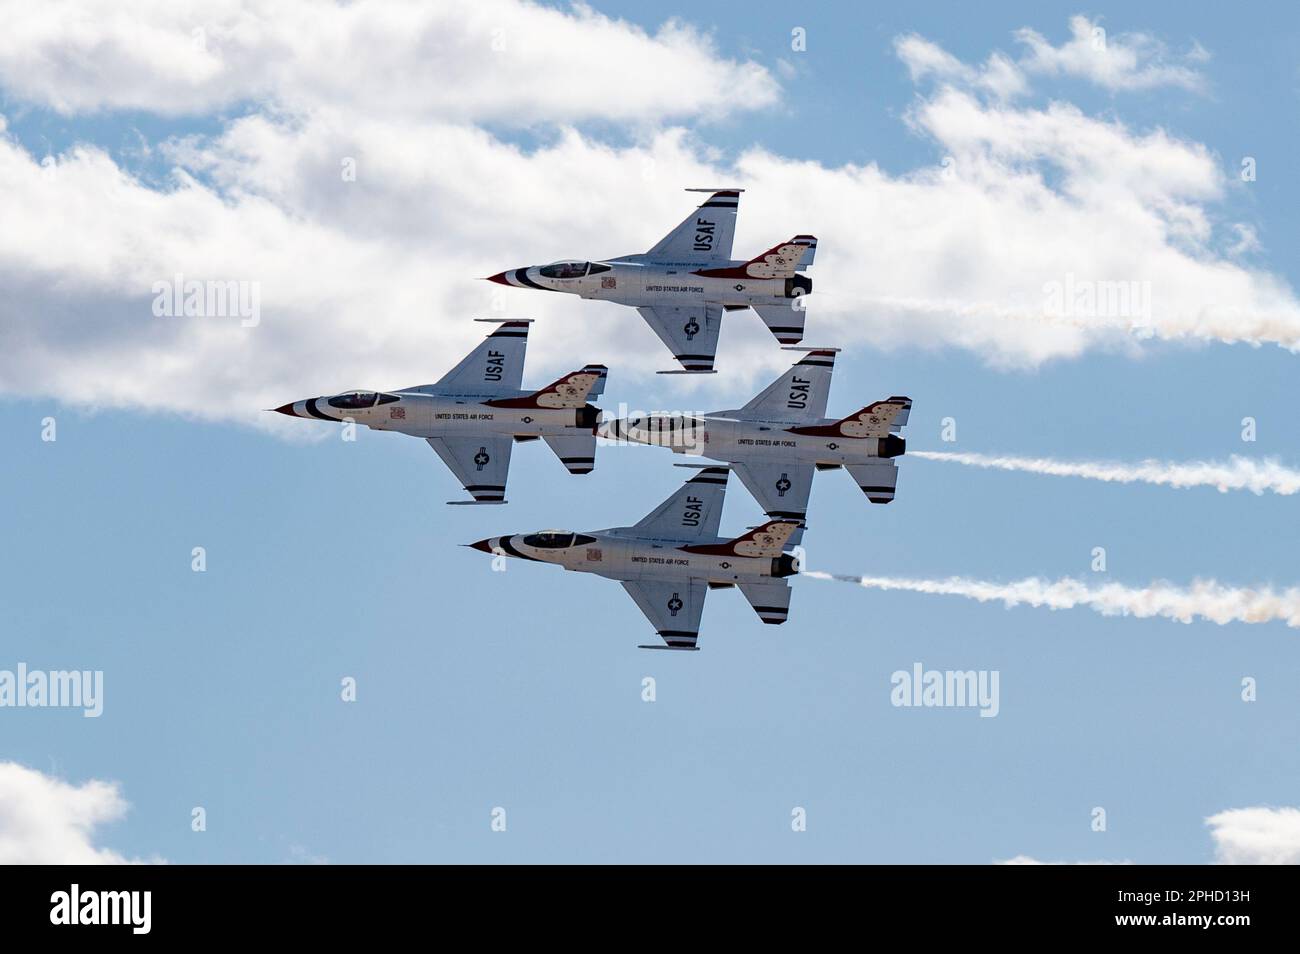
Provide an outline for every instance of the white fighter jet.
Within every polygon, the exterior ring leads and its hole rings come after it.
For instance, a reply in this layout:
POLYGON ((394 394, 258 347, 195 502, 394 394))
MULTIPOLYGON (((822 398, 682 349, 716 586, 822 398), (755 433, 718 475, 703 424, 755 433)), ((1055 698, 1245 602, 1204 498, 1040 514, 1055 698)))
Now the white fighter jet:
POLYGON ((474 499, 450 504, 504 504, 512 443, 544 439, 571 474, 589 474, 593 469, 600 410, 587 402, 602 394, 608 370, 602 365, 588 365, 537 391, 520 390, 530 320, 477 319, 499 323, 497 329, 437 383, 387 392, 357 390, 293 402, 274 409, 286 415, 334 421, 353 421, 376 430, 393 431, 426 439, 474 499))
POLYGON ((655 414, 602 423, 599 435, 611 440, 666 446, 678 453, 697 455, 727 462, 771 518, 795 520, 799 525, 790 542, 797 545, 806 526, 806 512, 815 470, 844 468, 872 503, 885 504, 894 499, 898 473, 894 459, 905 454, 906 442, 897 434, 908 421, 912 399, 893 395, 839 419, 824 417, 837 348, 804 349, 807 354, 742 408, 701 415, 655 414))
POLYGON ((791 521, 774 520, 730 540, 717 536, 729 471, 720 467, 705 467, 636 525, 581 533, 557 530, 489 538, 467 545, 487 553, 552 564, 574 571, 591 573, 620 581, 667 646, 640 646, 647 649, 695 650, 704 602, 709 589, 735 587, 747 598, 765 624, 782 624, 787 618, 791 592, 786 578, 800 571, 795 555, 784 552, 784 545, 797 524, 791 521))
POLYGON ((683 370, 663 373, 712 373, 723 311, 753 308, 781 344, 795 344, 803 339, 805 312, 801 298, 812 290, 811 279, 800 273, 813 263, 818 240, 811 235, 797 235, 747 261, 731 259, 740 190, 687 189, 696 192, 710 192, 711 196, 648 252, 595 261, 560 261, 548 265, 519 268, 489 276, 488 280, 509 286, 573 293, 583 298, 611 301, 635 307, 682 366, 683 370))

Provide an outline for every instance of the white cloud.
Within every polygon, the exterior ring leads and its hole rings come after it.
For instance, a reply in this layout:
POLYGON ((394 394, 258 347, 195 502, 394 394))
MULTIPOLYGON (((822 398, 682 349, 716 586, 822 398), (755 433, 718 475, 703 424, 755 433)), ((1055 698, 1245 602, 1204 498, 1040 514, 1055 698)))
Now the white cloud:
POLYGON ((392 3, 375 0, 339 4, 294 0, 275 3, 236 3, 225 0, 129 0, 108 10, 85 0, 55 0, 37 5, 8 0, 0 8, 7 29, 0 31, 0 84, 13 95, 70 114, 108 108, 138 109, 168 114, 203 113, 261 99, 295 111, 328 105, 401 119, 460 118, 520 125, 594 118, 638 122, 767 106, 777 100, 778 85, 762 65, 723 59, 708 36, 674 19, 653 35, 580 4, 566 12, 523 0, 448 0, 427 4, 392 3))
POLYGON ((1086 861, 1042 861, 1026 855, 1018 855, 1010 859, 993 862, 999 865, 1022 866, 1049 865, 1053 866, 1072 865, 1093 866, 1098 865, 1125 865, 1133 863, 1129 861, 1110 861, 1106 860, 1086 861))
POLYGON ((1019 62, 1026 72, 1065 75, 1085 79, 1112 91, 1146 90, 1161 87, 1179 87, 1193 91, 1203 91, 1206 85, 1203 75, 1193 66, 1204 62, 1209 56, 1198 43, 1182 56, 1172 55, 1164 43, 1144 32, 1109 35, 1098 21, 1093 21, 1084 16, 1075 16, 1070 19, 1071 38, 1060 46, 1054 46, 1038 32, 1026 27, 1017 31, 1016 38, 1027 47, 1027 53, 1019 62))
POLYGON ((917 82, 930 78, 980 89, 1004 100, 1026 92, 1028 87, 1022 72, 1010 59, 998 52, 992 53, 982 67, 976 68, 963 62, 936 44, 915 34, 909 34, 895 39, 895 52, 908 68, 911 78, 917 82))
POLYGON ((115 851, 97 845, 97 829, 124 816, 129 807, 115 784, 94 780, 78 785, 65 782, 14 762, 0 762, 0 865, 29 864, 117 864, 134 863, 115 851))
MULTIPOLYGON (((352 386, 392 388, 436 380, 483 331, 469 317, 536 316, 528 382, 591 361, 606 361, 620 380, 667 367, 668 358, 631 309, 492 285, 477 279, 502 269, 567 256, 594 258, 648 248, 682 217, 691 200, 681 186, 746 185, 735 250, 744 257, 800 230, 822 239, 810 302, 809 341, 848 347, 965 347, 995 365, 1027 367, 1101 348, 1139 350, 1133 330, 1160 340, 1271 343, 1300 349, 1300 303, 1277 275, 1233 259, 1229 244, 1241 236, 1216 219, 1225 179, 1209 149, 1159 130, 1140 131, 1089 116, 1065 102, 1029 109, 948 85, 917 97, 906 122, 949 162, 893 176, 874 165, 830 166, 753 147, 727 162, 689 131, 640 124, 679 109, 697 117, 767 101, 775 85, 743 82, 752 66, 722 60, 704 38, 679 25, 648 34, 581 9, 571 14, 498 0, 488 9, 508 23, 536 24, 535 83, 474 69, 456 59, 436 91, 414 81, 386 98, 358 74, 356 90, 318 85, 315 72, 347 45, 352 73, 409 60, 418 44, 372 42, 400 31, 384 14, 360 27, 348 7, 303 19, 302 8, 214 6, 204 22, 225 24, 209 47, 225 66, 201 83, 117 82, 131 37, 180 29, 171 5, 131 4, 119 18, 68 16, 42 29, 72 31, 87 52, 62 66, 31 62, 29 49, 0 37, 0 77, 11 93, 73 110, 143 103, 162 111, 199 112, 267 90, 272 98, 221 124, 219 135, 157 144, 179 167, 165 189, 135 179, 98 148, 75 147, 42 164, 11 135, 0 136, 0 178, 9 187, 0 229, 0 379, 6 392, 259 423, 300 436, 310 429, 259 409, 352 386), (249 329, 230 319, 158 319, 151 315, 152 284, 180 273, 190 279, 260 281, 262 323, 249 329), (1044 289, 1069 277, 1082 282, 1149 282, 1151 314, 1055 313, 1044 289), (701 70, 702 94, 683 96, 599 58, 570 90, 565 65, 614 35, 674 77, 701 70), (576 114, 628 117, 616 94, 625 84, 656 89, 617 146, 557 122, 576 114), (529 149, 505 142, 474 120, 504 117, 513 89, 536 100, 543 144, 529 149), (339 175, 343 158, 357 160, 355 183, 339 175), (264 63, 267 36, 287 46, 264 63), (232 49, 257 62, 236 69, 232 49)), ((674 381, 680 392, 743 388, 787 361, 752 314, 728 316, 715 381, 674 381)), ((907 57, 923 73, 958 69, 918 37, 907 57)), ((451 24, 448 35, 478 51, 479 27, 451 24)), ((166 57, 143 56, 141 69, 178 70, 166 57)), ((27 35, 33 49, 50 50, 53 39, 27 35)))
MULTIPOLYGON (((1249 807, 1222 811, 1205 819, 1214 843, 1215 862, 1219 864, 1300 864, 1300 808, 1249 807)), ((1012 865, 1067 864, 1128 864, 1132 862, 1087 861, 1083 862, 1043 862, 1026 855, 1019 855, 1007 860, 994 863, 1012 865)))
POLYGON ((1215 845, 1216 862, 1223 864, 1300 864, 1300 809, 1289 807, 1278 808, 1251 807, 1223 811, 1206 819, 1215 845))

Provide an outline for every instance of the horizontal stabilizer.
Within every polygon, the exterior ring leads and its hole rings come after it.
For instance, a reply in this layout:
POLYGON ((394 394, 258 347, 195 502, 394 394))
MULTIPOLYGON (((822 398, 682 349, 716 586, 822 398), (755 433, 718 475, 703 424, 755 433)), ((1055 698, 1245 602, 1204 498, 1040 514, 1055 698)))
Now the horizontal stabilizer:
POLYGON ((782 345, 795 345, 803 339, 807 310, 802 304, 802 298, 794 298, 783 304, 753 306, 755 311, 770 331, 782 345))
POLYGON ((765 624, 780 624, 785 622, 788 616, 792 588, 784 581, 765 581, 760 583, 742 583, 737 586, 765 624))
POLYGON ((569 435, 545 435, 543 439, 571 474, 582 475, 591 473, 594 468, 596 443, 596 434, 584 431, 569 435))
POLYGON ((871 502, 878 504, 886 504, 894 500, 898 476, 898 470, 893 460, 881 459, 865 464, 846 465, 845 468, 871 502))

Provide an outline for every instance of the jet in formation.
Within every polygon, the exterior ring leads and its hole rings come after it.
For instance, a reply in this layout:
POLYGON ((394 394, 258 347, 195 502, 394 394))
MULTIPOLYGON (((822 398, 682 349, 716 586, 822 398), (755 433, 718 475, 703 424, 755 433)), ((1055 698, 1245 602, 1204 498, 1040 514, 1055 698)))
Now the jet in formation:
POLYGON ((614 420, 600 426, 602 438, 670 447, 674 452, 701 456, 727 463, 771 518, 797 521, 790 543, 798 544, 806 527, 806 512, 815 471, 844 468, 872 503, 885 504, 894 499, 898 475, 895 459, 905 454, 906 442, 898 433, 907 422, 913 402, 907 397, 891 396, 838 419, 825 416, 837 348, 804 349, 808 353, 742 408, 701 415, 658 414, 614 420))
POLYGON ((682 370, 662 373, 713 373, 723 312, 753 308, 781 344, 795 344, 803 339, 805 313, 802 298, 812 290, 812 280, 802 273, 813 263, 818 240, 810 235, 797 235, 747 261, 731 259, 740 190, 688 189, 694 192, 711 192, 710 197, 648 252, 595 261, 569 260, 514 269, 490 276, 489 280, 508 286, 571 293, 583 298, 610 301, 635 307, 681 365, 682 370))
POLYGON ((798 523, 776 519, 729 540, 717 536, 728 478, 727 468, 706 465, 665 501, 635 525, 581 533, 559 530, 488 538, 468 545, 487 553, 558 565, 567 570, 590 573, 619 581, 666 644, 639 648, 695 650, 705 598, 709 589, 735 587, 746 597, 764 623, 779 624, 787 619, 791 590, 786 578, 799 572, 798 559, 784 547, 798 523))
POLYGON ((530 320, 513 319, 497 321, 498 327, 475 349, 436 383, 387 392, 355 390, 293 402, 274 409, 286 415, 339 422, 352 421, 375 430, 393 431, 425 439, 474 499, 448 502, 456 504, 503 504, 513 443, 543 439, 571 474, 589 474, 593 469, 600 410, 588 402, 602 394, 608 371, 604 365, 588 365, 535 392, 520 389, 530 320))

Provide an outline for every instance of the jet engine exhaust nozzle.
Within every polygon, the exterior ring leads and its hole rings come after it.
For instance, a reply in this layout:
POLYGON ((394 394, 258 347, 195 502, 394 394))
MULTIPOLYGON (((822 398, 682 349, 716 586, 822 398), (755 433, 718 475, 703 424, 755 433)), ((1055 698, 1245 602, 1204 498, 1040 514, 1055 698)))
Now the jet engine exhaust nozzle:
POLYGON ((898 435, 891 434, 884 438, 879 439, 878 452, 878 456, 882 458, 891 458, 903 456, 906 450, 906 440, 898 435))
POLYGON ((801 569, 798 559, 792 555, 783 553, 780 557, 774 558, 772 562, 772 576, 776 578, 782 578, 797 575, 801 569))

